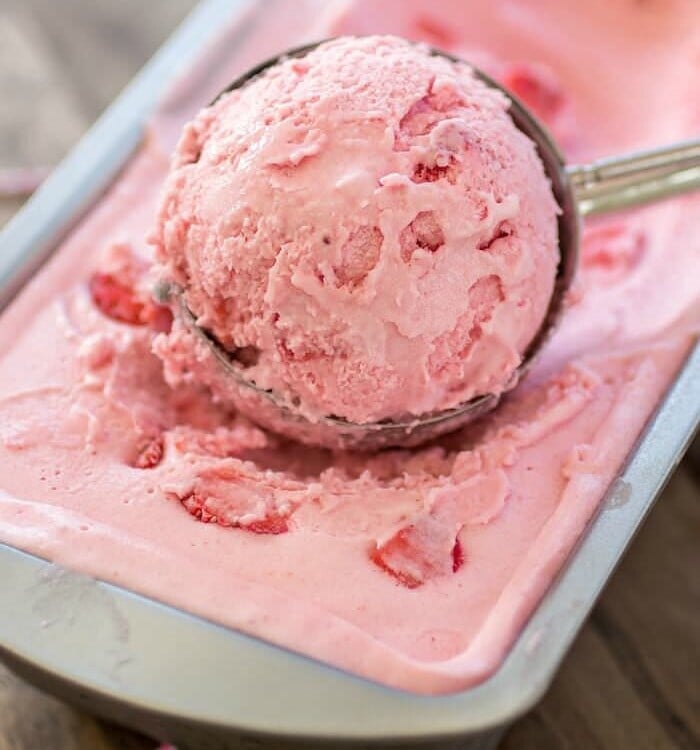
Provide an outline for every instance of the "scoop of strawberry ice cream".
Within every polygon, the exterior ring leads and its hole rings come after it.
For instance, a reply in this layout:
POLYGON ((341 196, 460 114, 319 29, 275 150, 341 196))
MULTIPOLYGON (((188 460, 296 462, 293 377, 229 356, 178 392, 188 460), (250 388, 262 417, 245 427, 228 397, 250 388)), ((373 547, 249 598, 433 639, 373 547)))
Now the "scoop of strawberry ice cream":
MULTIPOLYGON (((477 79, 469 66, 432 55, 428 49, 394 37, 341 38, 324 44, 302 58, 285 60, 201 112, 182 134, 165 188, 155 240, 163 277, 179 286, 200 327, 218 339, 253 384, 271 390, 310 421, 330 414, 361 423, 448 408, 487 392, 500 393, 514 384, 514 373, 546 314, 559 261, 555 201, 533 143, 516 128, 508 113, 509 100, 477 79)), ((236 388, 221 377, 220 366, 197 349, 178 324, 157 347, 172 374, 196 371, 220 399, 237 401, 236 388)), ((243 401, 239 408, 255 411, 254 400, 243 401)))

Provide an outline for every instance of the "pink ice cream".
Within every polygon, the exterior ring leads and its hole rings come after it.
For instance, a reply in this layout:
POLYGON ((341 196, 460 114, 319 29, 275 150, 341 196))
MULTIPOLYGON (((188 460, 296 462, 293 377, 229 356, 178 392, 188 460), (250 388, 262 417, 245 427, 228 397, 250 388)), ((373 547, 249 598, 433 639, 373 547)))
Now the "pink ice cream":
MULTIPOLYGON (((364 422, 449 408, 484 393, 499 393, 515 385, 514 373, 547 312, 558 262, 556 205, 533 143, 518 130, 508 114, 508 99, 476 78, 470 68, 430 54, 429 49, 394 37, 337 38, 300 59, 288 59, 206 109, 184 129, 167 182, 155 242, 166 277, 184 289, 185 301, 200 323, 230 351, 248 380, 275 393, 312 420, 327 414, 364 422)), ((268 426, 279 427, 273 419, 261 420, 260 404, 236 398, 235 386, 212 357, 203 366, 197 341, 178 325, 168 340, 158 343, 173 383, 199 378, 219 396, 268 426)))
MULTIPOLYGON (((241 27, 230 29, 164 101, 141 147, 107 193, 0 318, 0 541, 383 683, 422 693, 443 693, 471 686, 494 672, 596 512, 617 513, 601 500, 693 345, 700 327, 698 194, 586 223, 579 273, 561 325, 526 379, 485 420, 427 447, 363 455, 295 445, 256 426, 197 383, 168 384, 162 360, 152 353, 170 326, 169 312, 150 299, 153 247, 148 243, 172 152, 183 125, 225 85, 258 61, 307 40, 343 34, 394 33, 454 50, 506 83, 543 117, 573 162, 690 137, 700 132, 696 67, 700 54, 700 2, 688 0, 643 3, 601 0, 515 0, 488 3, 481 0, 268 0, 258 5, 254 32, 241 44, 241 27)), ((536 648, 550 646, 545 630, 536 648)), ((440 181, 416 186, 435 191, 440 181)), ((427 259, 437 263, 443 248, 427 259)))

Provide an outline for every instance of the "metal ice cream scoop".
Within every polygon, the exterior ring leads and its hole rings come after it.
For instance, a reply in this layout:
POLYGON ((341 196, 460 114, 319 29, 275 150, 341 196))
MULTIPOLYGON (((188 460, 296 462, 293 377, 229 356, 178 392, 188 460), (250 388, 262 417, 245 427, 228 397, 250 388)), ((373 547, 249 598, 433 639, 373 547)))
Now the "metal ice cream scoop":
MULTIPOLYGON (((509 112, 516 126, 535 143, 561 212, 558 222, 560 259, 555 286, 546 316, 538 332, 528 347, 515 374, 514 383, 530 368, 561 317, 565 294, 573 279, 577 265, 582 217, 649 203, 700 188, 700 140, 681 142, 657 149, 609 158, 582 165, 567 165, 558 147, 546 130, 521 102, 486 74, 471 66, 477 77, 489 86, 502 92, 511 102, 509 112)), ((274 410, 276 421, 293 424, 294 433, 305 441, 354 450, 374 450, 387 447, 418 445, 461 427, 494 408, 501 396, 488 393, 476 397, 454 408, 392 420, 358 424, 333 416, 323 417, 318 423, 310 424, 303 415, 272 392, 261 389, 245 378, 244 371, 221 344, 208 332, 198 326, 195 315, 188 309, 181 294, 171 289, 169 293, 178 297, 182 320, 205 344, 242 391, 257 394, 264 408, 274 410)), ((216 98, 243 86, 269 68, 288 58, 302 57, 323 42, 292 49, 260 64, 237 79, 216 98)), ((432 50, 433 54, 442 56, 454 62, 467 62, 440 50, 432 50)))

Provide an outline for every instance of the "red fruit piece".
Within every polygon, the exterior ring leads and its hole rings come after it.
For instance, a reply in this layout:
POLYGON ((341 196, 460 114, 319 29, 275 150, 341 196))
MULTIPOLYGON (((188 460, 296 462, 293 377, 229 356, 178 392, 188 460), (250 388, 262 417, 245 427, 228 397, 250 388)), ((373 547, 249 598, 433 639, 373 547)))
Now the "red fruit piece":
POLYGON ((503 290, 503 284, 500 277, 494 273, 480 278, 475 283, 471 285, 468 291, 469 303, 474 315, 474 324, 481 324, 490 320, 497 305, 501 303, 505 300, 505 294, 503 290))
POLYGON ((95 272, 90 279, 88 285, 93 302, 104 315, 119 322, 131 325, 147 325, 159 332, 169 332, 172 324, 172 314, 168 307, 160 305, 149 299, 144 299, 134 287, 127 284, 117 278, 112 274, 101 272, 95 272))
POLYGON ((145 322, 142 318, 144 313, 144 304, 138 299, 134 289, 129 287, 110 274, 97 272, 90 277, 89 288, 93 301, 103 314, 117 321, 133 325, 141 325, 145 322))
POLYGON ((433 578, 456 572, 464 562, 463 550, 457 538, 457 532, 451 527, 430 516, 426 515, 414 523, 401 529, 386 541, 377 545, 370 555, 373 562, 394 577, 403 585, 409 588, 416 588, 433 578))
POLYGON ((145 323, 151 328, 157 332, 164 333, 169 333, 171 329, 173 320, 173 315, 171 311, 168 307, 150 301, 145 305, 144 313, 145 323))
POLYGON ((490 251, 496 241, 510 236, 512 232, 512 227, 508 221, 502 221, 495 227, 490 236, 489 236, 477 245, 477 250, 490 251))
POLYGON ((443 246, 445 241, 443 232, 434 212, 430 211, 424 211, 417 214, 413 221, 402 230, 400 234, 401 257, 405 262, 409 262, 416 250, 421 249, 433 253, 437 251, 443 246))
POLYGON ((271 508, 265 517, 257 519, 249 523, 242 523, 238 520, 225 520, 226 506, 217 498, 204 496, 201 492, 194 490, 189 494, 179 499, 187 511, 197 519, 205 523, 215 523, 225 527, 232 527, 262 535, 278 535, 289 531, 288 520, 287 516, 282 515, 271 508), (220 506, 221 512, 217 511, 220 506))
POLYGON ((458 538, 455 541, 452 551, 452 562, 453 560, 452 569, 453 573, 458 571, 461 568, 465 561, 465 557, 463 548, 458 538))
POLYGON ((513 66, 503 75, 502 84, 517 97, 538 117, 549 123, 559 113, 564 101, 562 91, 553 77, 548 71, 524 64, 513 66))
POLYGON ((162 436, 156 436, 145 440, 140 445, 137 451, 137 455, 133 465, 135 468, 146 469, 155 468, 161 461, 164 454, 164 442, 162 436))
POLYGON ((217 518, 206 507, 206 498, 202 497, 196 490, 180 498, 180 501, 185 509, 195 518, 205 523, 216 522, 217 518))
POLYGON ((284 362, 297 362, 301 363, 324 357, 323 350, 317 347, 313 341, 301 341, 291 344, 287 341, 281 339, 277 341, 277 348, 284 362))
POLYGON ((273 513, 262 519, 254 522, 245 526, 240 527, 244 529, 258 534, 266 534, 277 535, 285 533, 289 530, 287 519, 286 517, 273 513))
POLYGON ((435 182, 441 179, 447 179, 452 185, 456 181, 454 175, 453 169, 451 165, 445 166, 436 166, 438 165, 429 166, 421 162, 416 165, 411 180, 416 183, 435 182))
POLYGON ((341 264, 334 268, 337 281, 340 286, 348 285, 353 286, 360 284, 375 267, 379 261, 381 248, 384 238, 381 231, 378 227, 360 226, 353 230, 341 251, 341 264))

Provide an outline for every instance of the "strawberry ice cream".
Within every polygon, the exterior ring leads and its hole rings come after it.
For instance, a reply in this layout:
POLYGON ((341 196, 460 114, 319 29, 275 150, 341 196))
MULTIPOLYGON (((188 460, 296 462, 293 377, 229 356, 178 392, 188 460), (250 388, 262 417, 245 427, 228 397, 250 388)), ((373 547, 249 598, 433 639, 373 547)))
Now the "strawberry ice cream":
MULTIPOLYGON (((177 227, 173 224, 173 273, 194 292, 189 303, 251 369, 267 352, 295 351, 303 340, 235 318, 236 305, 214 309, 244 270, 259 273, 257 232, 272 232, 278 217, 290 241, 304 236, 283 208, 291 198, 283 191, 253 224, 235 223, 238 196, 229 188, 245 174, 229 168, 230 151, 221 151, 221 172, 214 170, 216 139, 203 143, 202 164, 170 168, 170 156, 183 126, 227 84, 260 60, 308 40, 340 35, 395 33, 457 52, 516 90, 544 119, 573 162, 687 138, 700 131, 696 65, 700 55, 700 4, 695 0, 652 2, 552 0, 381 0, 268 0, 258 4, 252 36, 231 29, 161 104, 140 147, 114 184, 0 318, 0 541, 387 685, 426 694, 462 690, 493 674, 595 514, 659 401, 670 386, 700 330, 698 194, 591 222, 584 230, 581 265, 561 324, 525 380, 507 394, 498 409, 470 427, 421 448, 362 454, 302 446, 257 426, 185 370, 198 364, 168 309, 152 302, 153 246, 148 242, 168 179, 168 194, 188 197, 202 217, 230 216, 231 237, 256 243, 248 254, 233 242, 220 246, 209 222, 186 258, 175 252, 177 227), (195 188, 178 192, 172 182, 206 167, 215 201, 209 206, 195 188), (206 278, 219 261, 205 262, 204 247, 237 260, 229 279, 206 278), (152 351, 172 350, 166 363, 152 351)), ((502 204, 489 197, 484 218, 465 199, 455 213, 453 191, 479 178, 477 145, 457 138, 454 163, 412 171, 414 152, 448 126, 434 110, 426 79, 408 134, 377 128, 369 117, 359 129, 384 143, 408 143, 409 151, 378 151, 376 177, 391 160, 406 160, 393 185, 366 187, 369 205, 322 218, 333 230, 330 245, 283 246, 269 298, 257 298, 261 317, 274 305, 289 305, 289 319, 317 306, 324 315, 343 308, 352 322, 366 304, 399 322, 398 305, 372 281, 387 262, 397 269, 385 285, 437 283, 410 325, 428 327, 458 305, 464 313, 493 307, 491 321, 470 319, 484 332, 475 342, 493 347, 497 311, 518 298, 513 284, 535 259, 553 272, 547 229, 555 208, 537 184, 523 186, 509 165, 522 162, 541 174, 526 146, 504 164, 502 204), (444 256, 463 274, 500 277, 505 299, 465 294, 472 284, 438 273, 444 256), (366 253, 341 252, 350 240, 349 219, 369 228, 360 244, 372 247, 373 226, 383 233, 376 266, 359 281, 366 253), (480 251, 472 237, 456 240, 465 215, 479 218, 488 247, 480 251), (493 236, 511 191, 533 207, 504 217, 508 237, 493 236), (432 210, 445 242, 432 253, 435 237, 415 215, 432 210), (541 256, 516 243, 520 231, 541 242, 541 256), (322 282, 308 269, 320 251, 327 259, 322 282), (375 191, 399 203, 383 219, 375 191), (443 286, 458 297, 442 310, 443 286), (419 132, 434 115, 441 121, 423 136, 419 132), (457 156, 477 171, 462 175, 457 156)), ((274 150, 261 134, 260 151, 278 156, 281 187, 319 164, 318 184, 350 165, 343 150, 336 162, 325 155, 336 134, 321 145, 309 128, 309 141, 274 150)), ((501 106, 459 69, 452 79, 492 111, 506 147, 512 132, 501 106)), ((313 213, 363 189, 360 179, 324 196, 308 193, 299 210, 313 213)), ((504 328, 514 352, 537 325, 535 292, 522 329, 504 328)), ((313 366, 285 355, 268 373, 293 374, 313 366)), ((459 377, 448 366, 428 395, 438 400, 459 377)), ((212 126, 221 127, 233 97, 214 109, 212 126)), ((457 347, 451 340, 435 350, 446 362, 457 347)), ((252 202, 271 189, 269 179, 245 197, 252 202)), ((181 159, 197 141, 193 130, 179 148, 181 159)), ((251 131, 261 111, 250 101, 251 131)), ((290 63, 277 76, 301 76, 290 63)), ((405 47, 389 40, 389 58, 405 47)), ((246 306, 257 297, 243 288, 246 306)), ((387 116, 384 97, 376 116, 387 116)))
MULTIPOLYGON (((444 409, 486 393, 499 393, 515 385, 514 373, 547 312, 558 262, 556 205, 533 143, 511 122, 507 98, 475 77, 470 67, 431 54, 429 49, 394 37, 336 38, 300 58, 286 60, 204 110, 183 132, 166 185, 155 242, 165 278, 183 288, 185 302, 202 327, 214 335, 253 384, 276 393, 290 407, 312 420, 331 414, 359 423, 444 409)), ((260 422, 264 413, 254 401, 237 399, 235 382, 222 376, 218 361, 201 362, 201 345, 178 324, 169 339, 158 346, 174 385, 185 376, 208 384, 220 400, 229 400, 260 422)))

